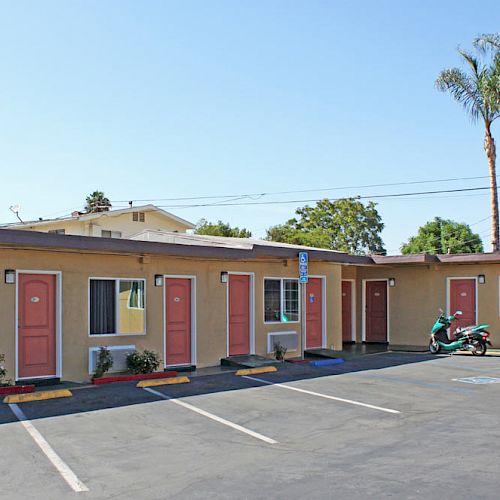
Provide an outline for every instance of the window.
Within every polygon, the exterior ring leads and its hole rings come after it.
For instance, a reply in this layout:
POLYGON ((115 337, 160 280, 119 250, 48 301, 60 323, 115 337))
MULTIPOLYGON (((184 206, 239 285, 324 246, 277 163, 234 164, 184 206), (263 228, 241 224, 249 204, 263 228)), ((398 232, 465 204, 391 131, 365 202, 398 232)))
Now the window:
POLYGON ((65 229, 54 229, 52 230, 48 230, 48 233, 55 234, 65 234, 65 229))
POLYGON ((145 334, 145 280, 123 279, 90 279, 90 335, 112 335, 145 334))
POLYGON ((299 319, 299 288, 297 279, 287 279, 269 278, 264 280, 264 322, 297 322, 299 319))
POLYGON ((101 230, 101 237, 112 238, 120 238, 122 237, 122 233, 119 231, 101 230))
POLYGON ((132 220, 135 222, 145 222, 145 213, 143 212, 133 212, 132 215, 132 220))

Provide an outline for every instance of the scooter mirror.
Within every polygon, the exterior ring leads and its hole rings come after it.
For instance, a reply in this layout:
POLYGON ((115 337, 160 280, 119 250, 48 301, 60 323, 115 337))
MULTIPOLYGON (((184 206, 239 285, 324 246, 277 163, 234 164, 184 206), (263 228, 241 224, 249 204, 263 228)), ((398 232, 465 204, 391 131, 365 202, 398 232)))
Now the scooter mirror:
POLYGON ((454 315, 457 316, 458 315, 462 315, 462 311, 458 310, 460 311, 456 311, 454 315))
POLYGON ((444 312, 442 308, 439 308, 438 310, 440 314, 444 314, 442 313, 444 312))

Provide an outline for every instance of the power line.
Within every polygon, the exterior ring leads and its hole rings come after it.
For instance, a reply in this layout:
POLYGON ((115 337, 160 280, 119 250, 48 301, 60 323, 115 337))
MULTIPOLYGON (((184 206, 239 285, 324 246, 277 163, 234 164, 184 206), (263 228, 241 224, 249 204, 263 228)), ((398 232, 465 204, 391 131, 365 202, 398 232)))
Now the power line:
MULTIPOLYGON (((477 187, 473 188, 465 188, 446 190, 441 190, 417 192, 394 193, 390 194, 368 195, 349 196, 335 199, 330 199, 330 201, 336 201, 348 199, 377 199, 394 198, 409 197, 421 195, 464 192, 480 191, 489 190, 489 187, 477 187)), ((160 208, 191 208, 217 206, 238 206, 261 205, 272 205, 281 204, 300 203, 317 202, 324 198, 315 199, 287 200, 261 201, 236 203, 226 202, 196 204, 182 205, 159 205, 160 208)))
POLYGON ((489 178, 489 176, 474 176, 470 177, 460 177, 428 180, 410 181, 361 185, 341 186, 325 188, 268 192, 243 194, 227 194, 221 195, 199 196, 168 198, 161 198, 117 200, 111 200, 112 203, 128 203, 129 201, 142 203, 147 202, 178 201, 200 200, 209 199, 242 198, 260 198, 266 196, 304 193, 321 192, 341 190, 352 189, 359 189, 381 187, 392 187, 397 186, 425 184, 443 182, 450 182, 466 180, 475 180, 489 178))

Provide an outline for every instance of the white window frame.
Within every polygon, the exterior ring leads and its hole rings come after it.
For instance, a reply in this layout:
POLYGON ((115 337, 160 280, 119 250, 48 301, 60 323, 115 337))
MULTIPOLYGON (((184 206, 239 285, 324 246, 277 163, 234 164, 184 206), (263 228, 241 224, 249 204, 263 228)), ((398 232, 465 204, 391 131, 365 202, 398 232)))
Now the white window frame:
POLYGON ((111 238, 118 239, 122 238, 122 232, 120 231, 106 230, 108 229, 101 229, 101 237, 111 238), (105 232, 109 233, 109 236, 104 236, 103 233, 105 232))
POLYGON ((295 324, 300 323, 301 313, 301 305, 300 290, 300 286, 298 278, 288 277, 271 277, 267 276, 263 278, 263 316, 264 324, 295 324), (284 281, 287 280, 292 281, 296 281, 298 286, 298 319, 293 321, 266 321, 265 316, 265 280, 273 280, 280 281, 280 307, 281 317, 283 316, 284 310, 284 281))
POLYGON ((145 336, 147 333, 147 282, 145 278, 125 277, 93 277, 88 277, 88 337, 94 338, 138 336, 145 336), (142 281, 144 284, 144 331, 135 333, 121 333, 117 332, 113 333, 99 334, 91 333, 90 329, 91 321, 91 313, 90 282, 93 280, 102 280, 115 281, 115 329, 119 328, 120 320, 119 293, 119 285, 120 281, 142 281))
POLYGON ((300 340, 299 333, 296 331, 273 331, 267 333, 267 354, 270 354, 274 352, 273 346, 271 344, 270 340, 271 336, 288 335, 289 335, 293 334, 297 336, 297 348, 295 349, 288 349, 287 352, 297 352, 300 348, 300 340))
POLYGON ((135 211, 137 212, 132 212, 132 221, 135 222, 140 222, 145 223, 145 212, 143 211, 135 211))

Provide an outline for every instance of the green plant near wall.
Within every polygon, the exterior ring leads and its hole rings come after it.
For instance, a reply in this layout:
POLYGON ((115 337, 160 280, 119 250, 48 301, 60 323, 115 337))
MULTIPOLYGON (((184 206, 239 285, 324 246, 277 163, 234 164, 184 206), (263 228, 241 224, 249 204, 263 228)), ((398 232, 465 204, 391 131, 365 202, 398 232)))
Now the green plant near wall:
POLYGON ((97 378, 101 377, 112 368, 113 364, 113 358, 109 350, 106 346, 101 346, 99 350, 95 373, 94 374, 94 378, 97 378))
POLYGON ((279 341, 274 344, 273 349, 274 347, 274 353, 276 360, 283 361, 284 361, 285 356, 287 351, 287 347, 283 346, 279 341))
POLYGON ((10 379, 6 379, 7 374, 8 372, 5 367, 4 365, 5 359, 5 354, 1 353, 0 354, 0 386, 6 386, 13 385, 13 381, 10 379))
POLYGON ((135 351, 127 355, 126 360, 128 371, 134 374, 143 374, 152 373, 156 371, 160 365, 161 361, 160 356, 156 352, 148 350, 144 350, 143 352, 135 351))

